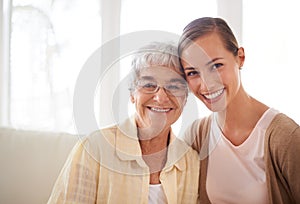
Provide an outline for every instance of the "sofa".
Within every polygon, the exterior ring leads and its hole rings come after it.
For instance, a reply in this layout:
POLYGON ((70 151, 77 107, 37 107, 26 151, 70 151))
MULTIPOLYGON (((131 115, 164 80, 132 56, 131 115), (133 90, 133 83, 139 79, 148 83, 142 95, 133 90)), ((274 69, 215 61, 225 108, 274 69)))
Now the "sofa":
POLYGON ((0 204, 42 204, 46 203, 51 193, 54 184, 64 164, 69 153, 74 145, 78 140, 77 136, 65 133, 60 133, 36 131, 20 130, 9 128, 1 127, 0 132, 0 204))

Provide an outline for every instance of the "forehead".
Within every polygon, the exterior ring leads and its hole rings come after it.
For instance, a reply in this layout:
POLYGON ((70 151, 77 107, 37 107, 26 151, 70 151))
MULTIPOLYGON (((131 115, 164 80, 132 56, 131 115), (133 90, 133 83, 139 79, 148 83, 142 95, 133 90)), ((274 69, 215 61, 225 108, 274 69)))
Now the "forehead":
POLYGON ((217 33, 212 33, 198 38, 186 48, 183 50, 182 55, 182 60, 183 64, 195 65, 204 64, 205 64, 215 58, 217 58, 223 56, 225 52, 227 52, 221 39, 217 33))
POLYGON ((174 70, 176 69, 171 67, 157 66, 150 66, 148 67, 142 68, 140 71, 139 78, 150 79, 152 79, 158 81, 171 81, 175 79, 185 80, 184 79, 184 78, 174 70))

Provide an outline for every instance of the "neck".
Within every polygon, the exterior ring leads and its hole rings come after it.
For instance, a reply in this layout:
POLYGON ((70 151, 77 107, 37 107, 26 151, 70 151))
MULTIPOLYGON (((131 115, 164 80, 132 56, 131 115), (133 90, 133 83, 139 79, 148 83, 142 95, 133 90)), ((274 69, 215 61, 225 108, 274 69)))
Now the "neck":
POLYGON ((164 132, 157 136, 147 140, 139 140, 140 145, 143 159, 148 166, 150 171, 150 183, 160 183, 159 178, 159 174, 165 165, 167 160, 167 152, 168 148, 167 148, 170 136, 170 130, 164 132))
POLYGON ((143 131, 140 130, 139 133, 139 141, 143 155, 155 153, 160 151, 164 149, 168 146, 168 143, 170 135, 170 127, 169 129, 162 131, 159 135, 151 137, 152 138, 148 139, 149 137, 147 133, 147 138, 143 136, 143 131))
POLYGON ((233 143, 237 145, 245 141, 250 134, 260 118, 263 114, 268 108, 268 107, 250 96, 244 91, 241 86, 241 89, 233 101, 230 102, 227 107, 226 110, 218 112, 218 123, 225 137, 226 137, 233 143))
POLYGON ((264 104, 263 104, 247 94, 244 90, 243 87, 241 87, 235 98, 229 103, 225 110, 218 112, 218 117, 220 125, 240 126, 241 124, 245 124, 249 123, 249 117, 252 118, 251 116, 259 116, 259 117, 269 108, 264 104))

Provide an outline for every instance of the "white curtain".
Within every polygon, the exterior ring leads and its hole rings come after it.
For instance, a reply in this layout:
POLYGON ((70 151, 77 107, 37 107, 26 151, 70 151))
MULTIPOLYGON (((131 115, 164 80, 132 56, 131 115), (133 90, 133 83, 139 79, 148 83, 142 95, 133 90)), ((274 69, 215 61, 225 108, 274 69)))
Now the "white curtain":
POLYGON ((101 27, 100 6, 98 0, 45 0, 41 1, 27 0, 12 0, 12 10, 10 44, 10 108, 9 112, 10 118, 10 125, 17 128, 74 132, 72 100, 73 96, 74 87, 78 73, 88 57, 101 43, 101 27))
MULTIPOLYGON (((10 104, 9 115, 9 125, 17 128, 47 130, 75 132, 73 116, 73 92, 77 77, 82 67, 88 58, 101 44, 110 40, 118 35, 139 30, 147 30, 151 29, 167 31, 179 34, 186 23, 195 18, 208 15, 216 15, 217 11, 216 2, 211 0, 165 1, 112 0, 41 0, 37 1, 31 0, 12 0, 12 10, 10 42, 10 61, 9 66, 10 70, 9 97, 10 104)), ((108 90, 101 94, 96 102, 95 109, 98 115, 105 115, 110 104, 106 104, 108 95, 112 91, 108 90)), ((107 121, 107 117, 100 117, 100 122, 107 121)), ((116 74, 126 75, 123 69, 116 74)), ((111 80, 110 83, 117 85, 117 81, 111 80)), ((117 80, 120 78, 113 75, 113 79, 117 80)))

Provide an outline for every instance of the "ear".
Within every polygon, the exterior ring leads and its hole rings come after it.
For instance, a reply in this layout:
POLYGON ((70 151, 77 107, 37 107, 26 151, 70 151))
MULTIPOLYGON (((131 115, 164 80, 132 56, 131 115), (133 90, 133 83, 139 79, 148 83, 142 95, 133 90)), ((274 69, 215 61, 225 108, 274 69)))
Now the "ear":
POLYGON ((130 95, 130 101, 133 103, 135 103, 135 98, 132 92, 130 95))
POLYGON ((238 50, 237 56, 239 61, 238 60, 239 66, 240 70, 241 69, 244 63, 245 59, 245 54, 243 46, 242 48, 241 46, 238 50))

